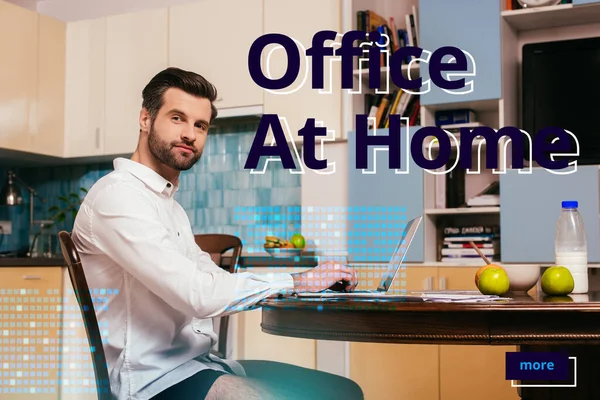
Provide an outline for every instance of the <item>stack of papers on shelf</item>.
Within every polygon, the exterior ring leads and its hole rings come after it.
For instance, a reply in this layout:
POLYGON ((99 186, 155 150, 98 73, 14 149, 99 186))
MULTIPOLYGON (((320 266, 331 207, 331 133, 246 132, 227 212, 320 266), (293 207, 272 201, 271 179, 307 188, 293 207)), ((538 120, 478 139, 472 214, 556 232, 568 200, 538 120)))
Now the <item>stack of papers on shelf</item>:
POLYGON ((500 204, 500 200, 499 195, 480 195, 482 196, 477 196, 472 198, 468 200, 467 205, 476 207, 479 206, 499 206, 500 204))
POLYGON ((426 302, 479 302, 488 301, 511 300, 511 298, 494 295, 484 295, 477 291, 449 291, 433 292, 430 291, 426 292, 418 292, 426 302))
POLYGON ((467 201, 467 206, 499 206, 500 204, 499 185, 499 181, 494 181, 486 187, 479 193, 475 196, 471 198, 467 201))

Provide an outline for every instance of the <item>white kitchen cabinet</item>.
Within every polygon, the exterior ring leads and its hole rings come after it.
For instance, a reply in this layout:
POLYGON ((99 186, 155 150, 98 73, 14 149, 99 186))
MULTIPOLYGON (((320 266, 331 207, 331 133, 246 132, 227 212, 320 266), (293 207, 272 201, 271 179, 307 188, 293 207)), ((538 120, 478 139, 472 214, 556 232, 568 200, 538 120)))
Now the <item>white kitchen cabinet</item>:
MULTIPOLYGON (((105 107, 104 155, 130 154, 135 151, 139 136, 139 118, 142 105, 142 91, 151 78, 168 66, 168 7, 132 13, 110 16, 106 18, 105 107)), ((201 25, 206 19, 195 20, 195 26, 201 25)), ((188 40, 195 41, 191 36, 188 40)))
POLYGON ((105 68, 106 18, 77 21, 68 23, 66 33, 66 59, 65 110, 64 157, 73 157, 98 156, 103 154, 103 137, 105 130, 104 118, 105 96, 104 90, 105 74, 105 68))
POLYGON ((12 150, 26 151, 30 149, 32 133, 37 130, 37 112, 36 107, 37 77, 38 15, 34 12, 4 1, 0 1, 0 51, 3 59, 0 65, 0 148, 12 150))
MULTIPOLYGON (((315 33, 322 30, 331 30, 341 33, 340 0, 323 1, 319 0, 308 0, 300 2, 293 0, 264 0, 264 32, 284 34, 300 42, 305 49, 299 48, 301 69, 298 76, 292 86, 274 92, 264 91, 264 113, 275 113, 281 118, 285 118, 295 140, 299 137, 297 132, 305 125, 307 118, 314 118, 318 121, 322 121, 327 128, 335 131, 336 137, 341 137, 341 79, 339 62, 334 61, 331 76, 329 72, 329 56, 324 59, 324 86, 328 93, 322 93, 317 89, 312 89, 312 66, 311 58, 305 55, 306 50, 312 47, 312 38, 315 33)), ((287 67, 286 54, 280 45, 271 55, 270 70, 272 78, 282 77, 287 67)), ((267 77, 267 68, 263 68, 267 77)), ((276 48, 272 45, 268 50, 276 48)), ((267 51, 263 55, 266 59, 267 51)), ((267 139, 270 143, 270 134, 267 139)), ((282 124, 284 131, 286 126, 282 124)))
POLYGON ((32 137, 30 151, 35 153, 59 157, 63 156, 65 140, 64 114, 65 108, 65 69, 66 37, 66 24, 62 21, 40 14, 38 21, 39 37, 37 51, 37 120, 31 132, 32 137))
POLYGON ((170 7, 169 36, 169 65, 198 73, 210 81, 217 89, 218 95, 215 104, 219 110, 243 107, 259 106, 263 105, 263 89, 253 81, 248 70, 247 58, 251 46, 254 40, 262 35, 263 19, 263 0, 208 0, 170 7))

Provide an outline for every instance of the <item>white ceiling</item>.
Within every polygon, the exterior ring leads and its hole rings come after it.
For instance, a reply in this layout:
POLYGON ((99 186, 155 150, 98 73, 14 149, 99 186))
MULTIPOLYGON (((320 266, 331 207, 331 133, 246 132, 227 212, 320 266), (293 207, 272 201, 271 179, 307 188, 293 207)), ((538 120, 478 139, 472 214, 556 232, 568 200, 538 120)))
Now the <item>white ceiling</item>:
POLYGON ((7 1, 52 17, 65 21, 70 21, 87 19, 123 13, 141 11, 147 9, 157 8, 192 2, 197 0, 5 0, 7 1))

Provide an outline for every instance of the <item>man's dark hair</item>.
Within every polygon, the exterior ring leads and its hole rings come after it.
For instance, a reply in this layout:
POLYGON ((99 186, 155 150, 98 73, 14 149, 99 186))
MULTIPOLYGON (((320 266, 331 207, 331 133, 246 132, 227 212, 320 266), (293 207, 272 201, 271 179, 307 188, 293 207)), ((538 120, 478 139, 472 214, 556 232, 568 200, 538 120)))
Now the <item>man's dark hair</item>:
POLYGON ((211 123, 216 118, 218 113, 216 108, 213 104, 217 97, 217 90, 211 83, 202 76, 193 72, 174 67, 170 67, 155 75, 145 87, 142 92, 143 101, 142 105, 150 114, 153 121, 163 104, 163 96, 165 91, 170 88, 177 88, 191 95, 208 99, 211 104, 211 123))

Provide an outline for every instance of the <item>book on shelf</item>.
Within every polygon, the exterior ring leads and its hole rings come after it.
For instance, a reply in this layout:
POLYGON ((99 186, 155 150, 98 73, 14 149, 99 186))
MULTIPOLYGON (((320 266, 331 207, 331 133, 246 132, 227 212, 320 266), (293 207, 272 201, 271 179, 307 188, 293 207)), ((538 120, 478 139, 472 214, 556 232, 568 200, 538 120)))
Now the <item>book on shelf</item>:
MULTIPOLYGON (((380 129, 389 127, 389 123, 390 115, 399 115, 408 119, 401 121, 404 126, 408 120, 408 126, 415 126, 420 124, 420 100, 419 96, 406 92, 401 89, 397 89, 387 94, 365 94, 365 111, 370 118, 375 118, 376 128, 380 129)), ((370 121, 369 126, 370 129, 375 128, 370 121)))
POLYGON ((440 128, 444 130, 452 131, 456 130, 459 134, 461 128, 474 128, 484 126, 482 123, 475 121, 472 122, 464 123, 449 124, 441 125, 440 128))
MULTIPOLYGON (((378 42, 380 50, 387 50, 390 57, 397 49, 407 46, 418 46, 420 42, 419 33, 419 24, 418 20, 417 7, 413 5, 411 13, 406 14, 403 22, 405 26, 403 27, 398 26, 398 20, 391 16, 387 18, 370 9, 366 10, 360 10, 356 12, 356 29, 365 32, 365 39, 360 41, 359 46, 363 46, 365 54, 364 59, 360 68, 368 68, 369 63, 368 59, 368 46, 363 45, 368 41, 368 33, 375 31, 386 35, 390 40, 386 40, 383 36, 378 42)), ((382 52, 380 59, 379 67, 388 67, 389 58, 386 58, 382 52)), ((408 64, 411 60, 408 57, 404 62, 408 64)))
POLYGON ((471 244, 471 241, 486 257, 491 262, 499 261, 500 249, 500 231, 499 226, 495 225, 490 226, 484 225, 470 225, 466 226, 451 226, 445 227, 443 231, 444 235, 441 251, 441 262, 482 262, 481 257, 471 244))
POLYGON ((456 162, 456 154, 450 158, 450 160, 444 166, 436 170, 439 174, 434 175, 434 186, 435 208, 458 208, 466 206, 465 191, 466 185, 465 180, 466 171, 457 164, 450 172, 440 173, 449 170, 456 162))

